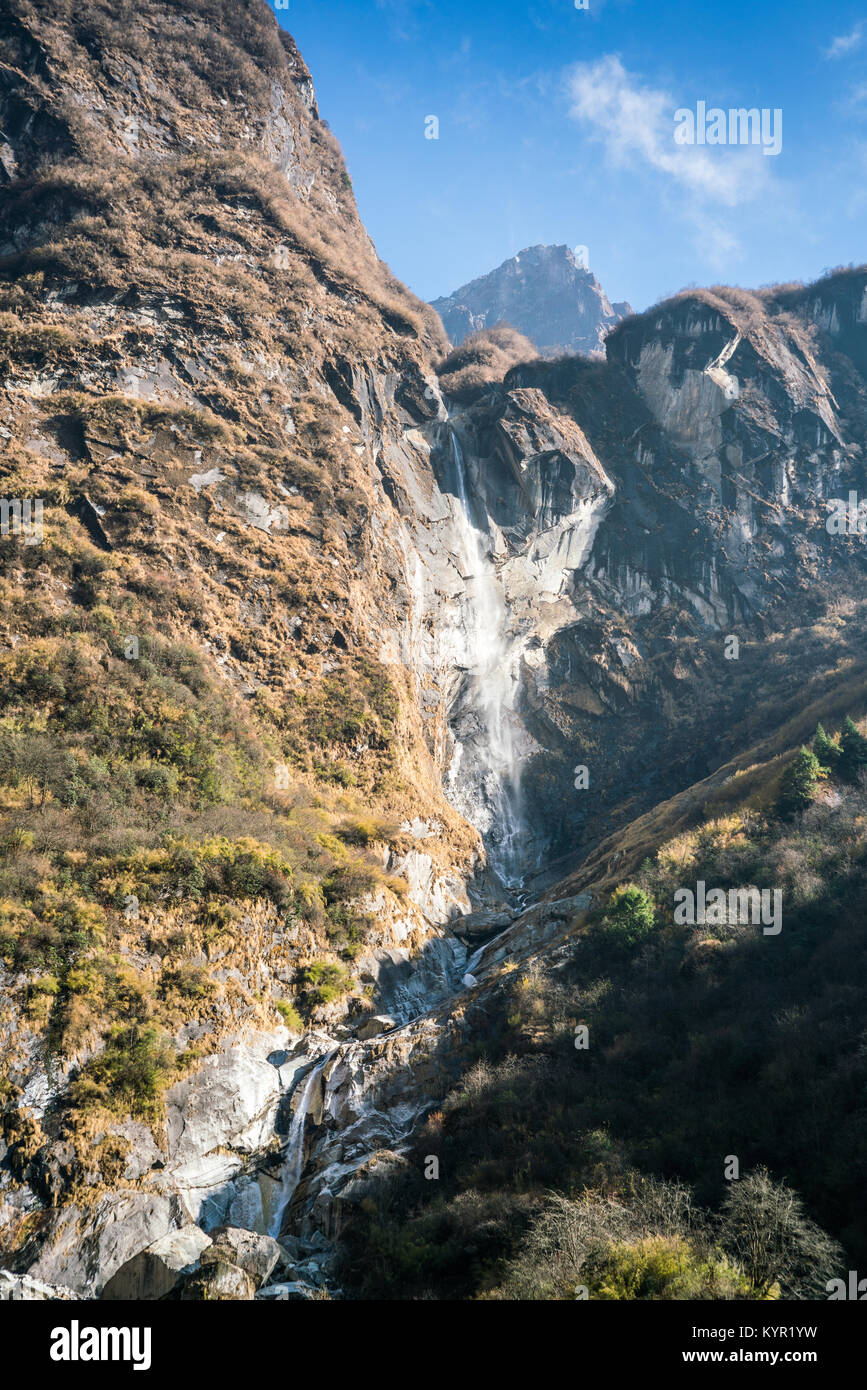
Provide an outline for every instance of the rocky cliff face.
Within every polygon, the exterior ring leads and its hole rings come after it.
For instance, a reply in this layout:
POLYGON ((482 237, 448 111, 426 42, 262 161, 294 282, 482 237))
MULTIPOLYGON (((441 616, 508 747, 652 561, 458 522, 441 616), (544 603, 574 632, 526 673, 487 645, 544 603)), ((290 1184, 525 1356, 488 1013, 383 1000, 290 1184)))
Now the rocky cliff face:
MULTIPOLYGON (((377 1166, 392 1166, 502 1002, 502 970, 562 946, 605 874, 624 826, 775 733, 804 701, 804 662, 819 700, 825 673, 862 669, 863 539, 826 530, 827 500, 864 486, 867 271, 842 272, 804 290, 689 292, 613 329, 603 359, 532 360, 450 402, 436 376, 447 346, 436 317, 392 278, 361 227, 339 149, 319 116, 307 68, 264 4, 153 1, 124 9, 13 0, 2 30, 0 268, 0 460, 4 497, 45 507, 41 536, 13 524, 2 545, 3 1047, 0 1251, 9 1270, 81 1295, 179 1277, 211 1249, 185 1228, 250 1230, 284 1240, 283 1284, 309 1292, 323 1282, 331 1242, 377 1166)), ((555 247, 504 276, 503 302, 553 265, 591 301, 582 344, 572 310, 560 347, 596 348, 618 317, 593 280, 555 247)), ((210 1259, 231 1285, 236 1238, 218 1235, 210 1259)))
MULTIPOLYGON (((609 336, 604 365, 575 358, 521 365, 453 413, 448 427, 459 434, 472 484, 473 510, 504 597, 506 649, 516 675, 517 739, 523 747, 521 789, 527 825, 524 870, 590 847, 588 839, 722 763, 745 740, 744 711, 756 730, 749 689, 775 692, 767 712, 771 723, 785 708, 810 630, 845 595, 856 596, 863 562, 858 540, 828 533, 829 500, 861 485, 864 398, 860 309, 866 274, 853 270, 814 288, 752 295, 737 291, 687 293, 623 324, 609 336), (587 767, 593 796, 577 794, 572 780, 578 766, 587 767), (834 337, 817 328, 818 313, 841 327, 834 337), (838 306, 819 311, 820 294, 838 306), (776 642, 774 662, 767 661, 768 641, 776 642)), ((445 446, 434 457, 446 478, 445 446)))
POLYGON ((470 334, 506 321, 530 339, 544 357, 579 353, 598 356, 603 352, 605 337, 618 322, 633 311, 626 302, 611 303, 595 275, 579 261, 568 246, 537 246, 525 249, 495 270, 432 302, 451 341, 457 346, 470 334))

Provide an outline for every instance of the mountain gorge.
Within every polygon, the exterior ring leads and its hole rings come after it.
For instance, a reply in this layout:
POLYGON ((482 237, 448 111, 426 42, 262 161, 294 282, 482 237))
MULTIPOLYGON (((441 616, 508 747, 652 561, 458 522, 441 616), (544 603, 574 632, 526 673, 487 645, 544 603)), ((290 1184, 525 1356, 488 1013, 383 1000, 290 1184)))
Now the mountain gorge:
POLYGON ((867 268, 838 270, 811 286, 689 290, 636 316, 615 305, 580 342, 522 285, 539 322, 500 311, 457 328, 437 302, 460 357, 460 389, 443 323, 378 260, 302 57, 262 0, 5 2, 0 20, 0 469, 4 525, 0 546, 0 1295, 63 1298, 563 1297, 579 1281, 596 1297, 623 1297, 624 1261, 668 1268, 681 1297, 814 1297, 817 1277, 865 1249, 855 1156, 863 1136, 865 1053, 855 958, 863 954, 863 789, 854 762, 824 765, 796 820, 777 814, 783 776, 800 744, 866 715, 863 532, 828 528, 829 502, 863 488, 867 403, 867 268), (687 930, 671 916, 674 889, 698 879, 784 888, 788 915, 779 942, 751 930, 687 930), (798 1259, 764 1280, 741 1255, 738 1206, 722 1175, 732 1153, 768 1208, 790 1182, 804 1203, 798 1259), (484 333, 505 317, 534 342, 511 339, 505 367, 484 333), (561 1248, 571 1221, 586 1257, 572 1269, 561 1248), (589 1066, 573 1040, 590 1027, 589 1066))

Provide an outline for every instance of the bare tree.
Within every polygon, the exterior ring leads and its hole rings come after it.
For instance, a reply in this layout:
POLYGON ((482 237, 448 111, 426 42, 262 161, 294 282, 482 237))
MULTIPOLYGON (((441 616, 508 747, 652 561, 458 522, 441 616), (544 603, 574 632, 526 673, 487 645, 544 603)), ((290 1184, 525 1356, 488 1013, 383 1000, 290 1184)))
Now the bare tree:
POLYGON ((825 1296, 826 1282, 837 1273, 843 1262, 843 1249, 817 1225, 806 1217, 799 1195, 783 1183, 774 1182, 765 1168, 761 1167, 732 1184, 723 1204, 720 1221, 721 1242, 743 1269, 756 1293, 764 1297, 776 1283, 783 1297, 805 1299, 825 1296))

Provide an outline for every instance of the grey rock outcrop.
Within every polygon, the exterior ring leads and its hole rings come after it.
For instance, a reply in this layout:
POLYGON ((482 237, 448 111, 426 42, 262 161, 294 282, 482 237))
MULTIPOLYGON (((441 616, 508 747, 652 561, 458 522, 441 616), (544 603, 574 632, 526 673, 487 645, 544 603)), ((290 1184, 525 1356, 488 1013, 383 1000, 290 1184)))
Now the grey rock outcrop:
POLYGON ((91 1208, 83 1209, 74 1203, 66 1204, 52 1218, 48 1236, 28 1272, 36 1280, 69 1286, 79 1296, 99 1295, 114 1274, 136 1255, 172 1230, 178 1223, 178 1204, 167 1196, 139 1191, 108 1192, 91 1208))
POLYGON ((202 1254, 211 1244, 211 1239, 197 1226, 191 1224, 168 1233, 136 1255, 118 1270, 102 1290, 102 1299, 108 1301, 154 1301, 168 1297, 180 1284, 184 1276, 196 1266, 202 1254))
POLYGON ((282 1257, 281 1247, 273 1238, 247 1230, 223 1225, 212 1231, 213 1243, 202 1253, 202 1266, 218 1263, 233 1264, 244 1271, 252 1280, 257 1289, 267 1282, 282 1257))
POLYGON ((178 1195, 190 1219, 211 1228, 224 1221, 235 1192, 232 1183, 251 1154, 263 1148, 272 1136, 282 1097, 301 1061, 284 1052, 290 1034, 284 1029, 232 1044, 208 1059, 195 1073, 169 1090, 166 1099, 167 1162, 164 1170, 153 1180, 162 1188, 178 1195))
POLYGON ((463 916, 452 923, 452 929, 459 938, 468 940, 483 939, 510 926, 515 916, 513 912, 490 910, 480 910, 463 916))
POLYGON ((79 1294, 72 1290, 58 1285, 51 1285, 40 1282, 27 1275, 15 1274, 5 1270, 0 1270, 0 1301, 73 1301, 79 1299, 79 1294))
POLYGON ((253 1301, 256 1291, 256 1282, 245 1270, 226 1260, 216 1258, 211 1262, 205 1263, 187 1279, 180 1293, 181 1301, 253 1301))
POLYGON ((398 1021, 391 1015, 370 1015, 360 1024, 357 1030, 357 1035, 360 1040, 371 1039, 396 1027, 398 1021))

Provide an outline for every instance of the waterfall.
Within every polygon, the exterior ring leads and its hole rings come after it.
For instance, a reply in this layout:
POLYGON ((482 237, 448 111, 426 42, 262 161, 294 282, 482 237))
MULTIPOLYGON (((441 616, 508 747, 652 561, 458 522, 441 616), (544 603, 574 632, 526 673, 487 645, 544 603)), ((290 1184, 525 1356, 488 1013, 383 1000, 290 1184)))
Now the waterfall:
POLYGON ((268 1233, 275 1238, 279 1236, 284 1216, 301 1179, 304 1163, 304 1149, 305 1125, 315 1084, 320 1074, 337 1049, 333 1049, 312 1067, 305 1081, 301 1097, 293 1115, 288 1135, 280 1190, 276 1202, 268 1233))
POLYGON ((450 435, 459 504, 455 517, 459 564, 467 587, 463 613, 465 662, 469 678, 461 698, 459 711, 453 723, 456 743, 445 787, 451 801, 483 835, 490 862, 506 886, 516 888, 521 882, 522 841, 520 727, 515 708, 518 688, 519 643, 508 634, 508 614, 501 584, 490 553, 489 537, 473 523, 465 459, 457 433, 452 427, 450 435))

